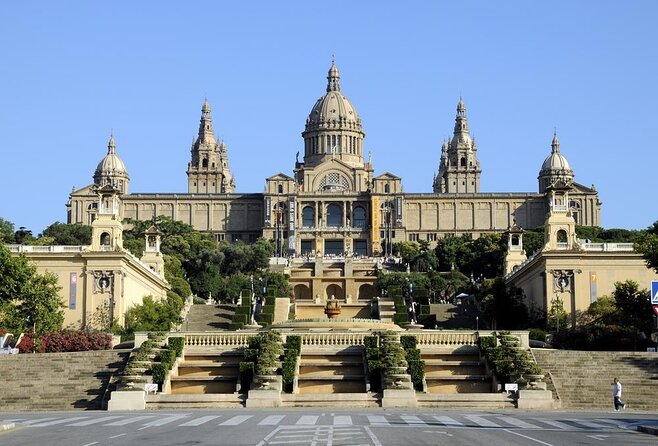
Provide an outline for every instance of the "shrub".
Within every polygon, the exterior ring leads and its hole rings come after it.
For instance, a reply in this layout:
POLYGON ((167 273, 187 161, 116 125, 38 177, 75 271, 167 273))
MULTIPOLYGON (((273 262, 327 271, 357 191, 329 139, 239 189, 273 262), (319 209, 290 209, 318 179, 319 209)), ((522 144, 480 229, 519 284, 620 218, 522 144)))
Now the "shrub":
POLYGON ((70 352, 111 349, 111 345, 112 339, 110 335, 98 332, 93 332, 69 330, 62 330, 64 331, 52 332, 35 338, 33 334, 28 333, 24 334, 23 339, 18 347, 21 353, 32 352, 46 353, 61 352, 70 352))
POLYGON ((176 352, 173 350, 163 350, 160 354, 160 361, 165 367, 167 371, 171 369, 175 361, 176 357, 176 352))
POLYGON ((247 393, 253 380, 255 366, 254 362, 246 361, 242 361, 240 364, 240 377, 241 393, 247 393))
POLYGON ((298 360, 301 349, 301 336, 292 335, 287 337, 285 347, 284 361, 282 365, 282 371, 283 379, 282 377, 284 391, 292 393, 295 374, 298 360))
POLYGON ((376 349, 378 345, 378 337, 376 336, 366 336, 364 339, 364 344, 367 354, 367 352, 369 348, 374 348, 376 349))
POLYGON ((400 336, 400 342, 402 346, 405 350, 414 349, 416 349, 417 345, 417 340, 415 336, 409 335, 402 335, 404 336, 400 336))
POLYGON ((547 333, 545 330, 538 328, 530 328, 529 331, 529 338, 533 340, 536 340, 544 342, 547 333))
POLYGON ((183 352, 184 344, 184 338, 182 337, 170 337, 168 341, 168 347, 175 352, 176 357, 181 357, 183 352))
POLYGON ((201 297, 195 296, 193 298, 193 304, 198 304, 196 305, 202 304, 206 304, 207 301, 201 297))
POLYGON ((151 370, 153 381, 161 386, 164 382, 164 380, 169 370, 165 368, 165 364, 160 363, 152 364, 151 370))

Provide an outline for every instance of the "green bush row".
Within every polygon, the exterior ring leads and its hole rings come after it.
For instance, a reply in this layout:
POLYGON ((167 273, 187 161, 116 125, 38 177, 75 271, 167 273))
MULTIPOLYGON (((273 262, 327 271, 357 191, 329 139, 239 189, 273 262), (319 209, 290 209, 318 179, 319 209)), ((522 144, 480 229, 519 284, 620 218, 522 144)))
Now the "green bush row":
POLYGON ((297 364, 301 349, 301 337, 296 335, 292 335, 287 337, 284 348, 285 348, 284 360, 282 366, 282 372, 283 390, 290 393, 293 391, 293 387, 297 364))
POLYGON ((407 335, 400 336, 400 342, 405 352, 408 368, 407 370, 411 377, 411 379, 415 389, 420 391, 423 387, 424 371, 425 362, 421 358, 420 350, 417 347, 417 340, 415 336, 407 335))
POLYGON ((182 337, 170 337, 168 340, 168 348, 174 351, 176 356, 177 357, 181 357, 183 352, 184 344, 184 338, 182 337))

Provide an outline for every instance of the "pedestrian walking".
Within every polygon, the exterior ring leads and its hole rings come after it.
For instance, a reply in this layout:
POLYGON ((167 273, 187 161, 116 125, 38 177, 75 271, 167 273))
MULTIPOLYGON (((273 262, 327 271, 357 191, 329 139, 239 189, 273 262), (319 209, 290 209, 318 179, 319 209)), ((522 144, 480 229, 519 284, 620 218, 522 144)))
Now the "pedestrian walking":
POLYGON ((616 376, 613 381, 613 386, 612 390, 613 394, 615 411, 619 411, 621 409, 625 409, 627 405, 623 403, 621 399, 622 395, 622 385, 616 376))

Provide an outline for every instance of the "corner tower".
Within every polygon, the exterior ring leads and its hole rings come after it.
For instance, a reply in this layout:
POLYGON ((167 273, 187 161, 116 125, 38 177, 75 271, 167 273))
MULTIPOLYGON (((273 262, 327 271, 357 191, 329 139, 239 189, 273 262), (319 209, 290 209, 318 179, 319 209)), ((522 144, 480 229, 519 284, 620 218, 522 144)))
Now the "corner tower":
POLYGON ((435 176, 433 187, 434 193, 480 193, 480 177, 481 171, 477 155, 476 143, 469 133, 465 104, 460 97, 457 109, 453 137, 447 142, 443 144, 438 176, 435 176))
POLYGON ((191 161, 188 165, 187 173, 188 177, 188 193, 231 193, 235 191, 235 182, 229 168, 226 144, 222 142, 216 142, 214 135, 210 105, 206 99, 202 107, 198 136, 192 144, 191 153, 191 161))

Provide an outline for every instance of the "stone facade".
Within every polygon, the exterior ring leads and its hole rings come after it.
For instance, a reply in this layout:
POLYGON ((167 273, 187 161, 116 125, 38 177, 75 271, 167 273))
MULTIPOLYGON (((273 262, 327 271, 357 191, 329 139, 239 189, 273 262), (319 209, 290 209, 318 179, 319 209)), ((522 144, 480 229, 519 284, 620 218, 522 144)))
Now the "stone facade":
MULTIPOLYGON (((229 168, 227 147, 214 139, 210 107, 207 101, 203 103, 198 138, 193 142, 191 160, 188 166, 188 192, 177 194, 150 194, 128 193, 129 176, 116 152, 114 137, 110 141, 108 152, 94 175, 95 184, 110 184, 122 191, 121 216, 146 220, 162 214, 190 224, 198 230, 211 233, 219 240, 252 242, 261 236, 277 240, 278 255, 313 255, 334 256, 348 254, 375 256, 388 253, 393 242, 427 240, 433 245, 440 238, 450 234, 479 234, 503 232, 516 222, 520 227, 531 228, 542 224, 548 210, 547 187, 562 177, 573 181, 573 170, 560 152, 556 134, 549 154, 539 171, 539 192, 517 193, 480 193, 481 166, 477 158, 477 147, 469 132, 465 103, 460 98, 455 121, 454 136, 444 144, 440 156, 438 173, 433 180, 433 193, 405 193, 401 178, 388 172, 375 176, 370 156, 364 158, 364 129, 356 109, 341 91, 339 71, 333 62, 327 77, 327 91, 312 107, 303 131, 304 157, 295 162, 292 176, 280 173, 267 178, 264 193, 235 193, 235 180, 229 168)), ((596 189, 574 183, 569 205, 577 224, 592 226, 600 224, 600 203, 596 189)), ((97 215, 96 201, 90 185, 71 192, 67 206, 69 223, 91 224, 97 215)))
POLYGON ((548 312, 552 305, 558 304, 562 306, 569 316, 569 325, 575 325, 577 313, 587 310, 590 304, 600 297, 612 294, 615 288, 614 283, 630 280, 638 282, 642 288, 649 288, 651 280, 658 280, 658 274, 652 269, 648 268, 641 254, 634 251, 632 243, 590 243, 576 238, 573 206, 569 206, 571 190, 569 181, 559 181, 546 189, 551 206, 545 224, 545 246, 527 259, 523 250, 522 233, 518 228, 513 228, 509 231, 511 236, 505 263, 506 283, 521 288, 524 292, 529 308, 548 312))
POLYGON ((119 217, 119 205, 118 190, 105 182, 104 186, 92 188, 96 198, 94 209, 97 217, 92 224, 92 243, 88 246, 44 246, 8 245, 9 250, 16 255, 25 255, 29 261, 35 264, 39 273, 51 272, 57 276, 61 301, 65 307, 63 326, 79 328, 89 327, 106 328, 111 320, 123 325, 126 311, 131 307, 142 303, 144 296, 151 296, 156 300, 166 299, 169 286, 164 277, 164 261, 159 251, 159 233, 153 228, 147 231, 146 252, 140 260, 122 247, 123 228, 119 217))

